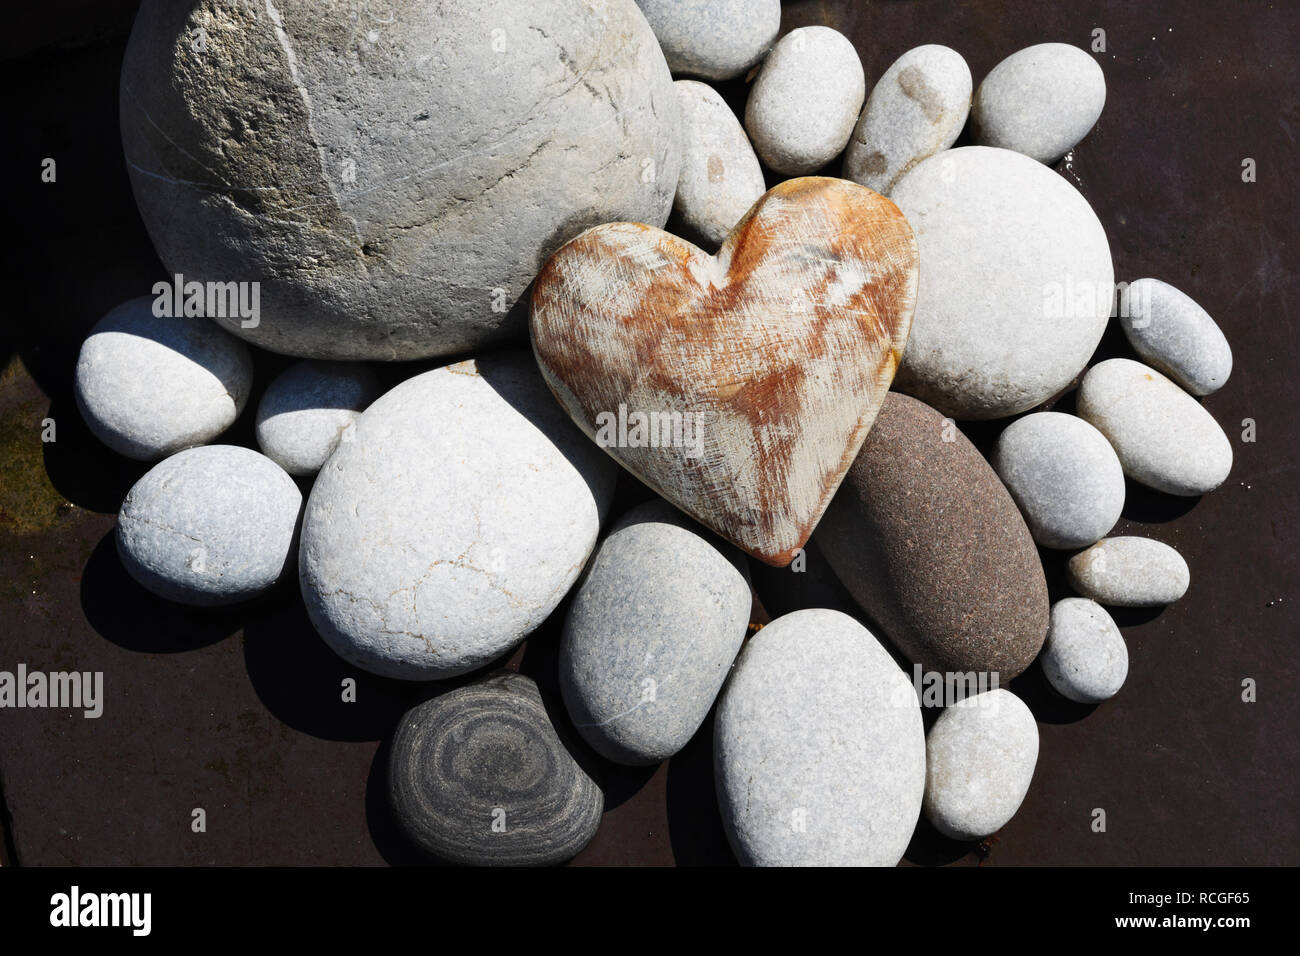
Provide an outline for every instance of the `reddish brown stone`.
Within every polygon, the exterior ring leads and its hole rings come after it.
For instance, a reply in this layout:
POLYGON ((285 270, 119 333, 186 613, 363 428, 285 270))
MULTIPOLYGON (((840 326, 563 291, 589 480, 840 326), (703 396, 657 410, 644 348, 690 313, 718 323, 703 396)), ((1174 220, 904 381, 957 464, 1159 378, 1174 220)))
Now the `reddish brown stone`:
POLYGON ((1030 532, 1009 493, 982 455, 952 423, 926 404, 897 393, 890 393, 840 490, 817 529, 816 540, 847 589, 898 648, 927 671, 996 673, 1001 684, 1021 673, 1035 658, 1048 631, 1049 603, 1044 572, 1030 532))

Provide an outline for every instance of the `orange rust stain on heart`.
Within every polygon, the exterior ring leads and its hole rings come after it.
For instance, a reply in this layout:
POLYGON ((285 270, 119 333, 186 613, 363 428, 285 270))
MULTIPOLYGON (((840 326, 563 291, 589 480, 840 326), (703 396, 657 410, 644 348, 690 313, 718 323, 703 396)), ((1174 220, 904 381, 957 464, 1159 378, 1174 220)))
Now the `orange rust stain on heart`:
POLYGON ((711 420, 693 457, 676 448, 606 447, 610 454, 659 493, 760 560, 786 565, 805 542, 854 458, 895 373, 909 330, 916 292, 917 256, 912 231, 895 205, 869 190, 842 180, 811 177, 787 181, 765 194, 735 228, 715 257, 668 233, 640 224, 614 223, 587 230, 550 258, 534 284, 531 325, 534 348, 544 375, 561 403, 588 434, 597 435, 601 417, 621 408, 652 413, 687 413, 711 420))

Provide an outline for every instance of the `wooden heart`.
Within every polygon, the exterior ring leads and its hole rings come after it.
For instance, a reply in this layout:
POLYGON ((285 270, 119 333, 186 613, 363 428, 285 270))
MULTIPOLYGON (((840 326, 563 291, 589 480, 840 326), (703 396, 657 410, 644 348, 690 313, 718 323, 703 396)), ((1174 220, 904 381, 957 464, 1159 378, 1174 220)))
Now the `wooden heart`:
POLYGON ((870 429, 904 351, 917 291, 918 257, 912 229, 893 202, 863 187, 837 178, 809 177, 785 181, 759 199, 714 255, 659 229, 637 223, 611 223, 584 231, 552 256, 534 283, 530 324, 534 351, 550 389, 578 425, 624 467, 665 498, 759 560, 779 567, 790 563, 815 527, 870 429))

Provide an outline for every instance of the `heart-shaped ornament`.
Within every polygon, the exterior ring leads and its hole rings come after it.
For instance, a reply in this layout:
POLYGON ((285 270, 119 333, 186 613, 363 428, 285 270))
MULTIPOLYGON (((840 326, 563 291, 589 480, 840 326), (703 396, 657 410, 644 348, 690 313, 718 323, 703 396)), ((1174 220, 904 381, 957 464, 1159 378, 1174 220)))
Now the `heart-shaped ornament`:
POLYGON ((656 492, 757 559, 775 566, 787 566, 812 532, 865 439, 896 371, 910 327, 917 289, 918 253, 912 230, 893 202, 861 186, 833 178, 809 177, 785 181, 761 197, 725 240, 716 257, 662 230, 636 223, 610 223, 587 230, 554 253, 537 278, 531 302, 531 335, 536 358, 551 390, 577 424, 616 460, 656 492))

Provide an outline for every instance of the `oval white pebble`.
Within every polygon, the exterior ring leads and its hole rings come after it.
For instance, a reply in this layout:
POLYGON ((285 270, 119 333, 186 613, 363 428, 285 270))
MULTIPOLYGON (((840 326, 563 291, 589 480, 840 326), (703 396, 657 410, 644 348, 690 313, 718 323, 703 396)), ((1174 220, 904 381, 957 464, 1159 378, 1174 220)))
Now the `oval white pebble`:
POLYGON ((293 365, 278 376, 268 387, 259 404, 256 419, 256 436, 261 451, 291 474, 299 476, 314 475, 332 452, 347 429, 380 392, 378 380, 368 366, 358 363, 304 361, 293 365))
POLYGON ((304 514, 299 579, 312 622, 329 645, 354 665, 387 677, 426 680, 455 676, 487 663, 514 647, 546 618, 572 586, 590 554, 612 494, 617 467, 573 425, 548 392, 531 354, 508 352, 432 370, 405 381, 374 402, 355 423, 352 440, 341 442, 317 476, 304 514))
POLYGON ((94 327, 81 348, 75 372, 75 398, 79 411, 94 435, 113 450, 136 460, 153 461, 184 449, 212 441, 234 422, 246 403, 252 384, 252 361, 247 346, 205 317, 155 317, 152 297, 140 297, 113 308, 94 327))
POLYGON ((1080 594, 1104 605, 1132 607, 1159 606, 1177 601, 1185 594, 1190 582, 1190 572, 1185 560, 1175 549, 1156 540, 1134 536, 1120 536, 1105 539, 1071 558, 1067 568, 1070 585, 1080 594))
POLYGON ((118 552, 128 573, 145 588, 171 601, 202 606, 230 604, 251 598, 271 589, 292 566, 293 548, 302 499, 298 486, 278 465, 257 452, 237 446, 215 445, 184 450, 154 466, 131 488, 119 512, 117 535, 118 552))
POLYGON ((719 94, 707 84, 691 80, 680 80, 675 83, 681 107, 682 129, 682 162, 673 209, 692 233, 716 247, 720 244, 749 209, 767 190, 759 162, 740 122, 719 94))
POLYGON ((1053 688, 1072 701, 1089 704, 1104 701, 1115 695, 1124 683, 1128 670, 1128 652, 1121 633, 1110 615, 1095 601, 1085 598, 1065 598, 1053 605, 1048 635, 1040 659, 1044 674, 1053 688))
POLYGON ((1090 359, 1108 323, 1114 299, 1113 269, 1106 233, 1084 197, 1056 172, 1014 151, 975 146, 946 150, 920 162, 890 193, 914 229, 922 262, 915 315, 895 386, 954 418, 984 419, 1008 416, 1036 406, 1066 387, 1090 359))
POLYGON ((976 840, 997 832, 1014 816, 1029 789, 1037 759, 1039 743, 1037 725, 1029 708, 1015 695, 1001 688, 968 697, 944 709, 932 727, 926 741, 927 766, 924 805, 926 816, 942 834, 956 840, 976 840))
POLYGON ((1191 394, 1201 397, 1214 392, 1226 382, 1232 370, 1232 352, 1226 337, 1210 315, 1190 297, 1173 286, 1154 278, 1143 278, 1130 283, 1124 299, 1129 308, 1121 310, 1120 321, 1130 344, 1146 362, 1164 373, 1191 394))
POLYGON ((1095 428, 1076 416, 1054 412, 1032 413, 1014 421, 1001 433, 991 462, 1020 509, 1037 544, 1056 549, 1074 549, 1090 545, 1108 533, 1119 518, 1125 501, 1125 482, 1121 463, 1106 438, 1095 428))
POLYGON ((830 162, 846 147, 865 98, 865 73, 855 48, 844 35, 826 26, 812 26, 795 29, 780 40, 765 60, 749 94, 744 123, 759 157, 776 172, 789 176, 807 175, 830 162))
POLYGON ((843 176, 888 197, 897 181, 921 160, 951 146, 963 129, 970 109, 973 79, 963 56, 946 46, 931 44, 911 49, 893 63, 872 89, 847 148, 843 176))
POLYGON ((1077 413, 1104 434, 1115 450, 1126 473, 1135 480, 1156 489, 1176 495, 1193 496, 1209 492, 1221 485, 1231 470, 1234 455, 1229 440, 1211 414, 1182 389, 1156 370, 1130 359, 1116 358, 1096 364, 1084 376, 1077 394, 1077 413))
POLYGON ((752 599, 744 556, 732 546, 716 538, 658 497, 629 511, 602 541, 569 607, 562 632, 558 670, 563 698, 576 730, 599 754, 620 764, 657 764, 681 750, 704 722, 747 634, 752 599))
POLYGON ((975 93, 971 114, 974 139, 979 144, 1015 150, 1044 163, 1053 163, 1077 144, 1092 129, 1104 107, 1106 92, 1105 75, 1096 60, 1082 49, 1063 43, 1043 43, 1017 51, 996 65, 984 79, 975 93))
POLYGON ((759 61, 775 41, 780 26, 781 12, 779 0, 636 0, 657 38, 672 73, 718 80, 731 79, 742 75, 759 61))
POLYGON ((727 835, 739 860, 745 865, 894 866, 903 855, 918 820, 925 783, 925 740, 916 692, 906 674, 870 632, 851 617, 833 610, 813 609, 790 613, 765 626, 747 644, 721 697, 715 725, 714 753, 718 799, 727 835))

